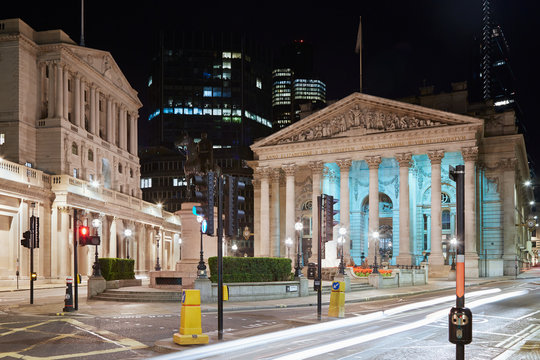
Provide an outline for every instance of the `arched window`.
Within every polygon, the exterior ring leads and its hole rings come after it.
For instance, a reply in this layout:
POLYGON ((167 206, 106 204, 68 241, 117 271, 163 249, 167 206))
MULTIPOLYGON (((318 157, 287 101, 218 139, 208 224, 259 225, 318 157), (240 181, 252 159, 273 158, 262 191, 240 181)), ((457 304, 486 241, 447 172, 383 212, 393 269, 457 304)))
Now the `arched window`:
POLYGON ((93 161, 94 159, 93 152, 90 148, 88 151, 88 159, 89 161, 93 161))
POLYGON ((441 200, 442 204, 446 204, 450 203, 450 196, 447 194, 442 192, 441 195, 441 200))
POLYGON ((74 155, 78 155, 78 147, 76 143, 74 141, 72 144, 72 154, 74 155))

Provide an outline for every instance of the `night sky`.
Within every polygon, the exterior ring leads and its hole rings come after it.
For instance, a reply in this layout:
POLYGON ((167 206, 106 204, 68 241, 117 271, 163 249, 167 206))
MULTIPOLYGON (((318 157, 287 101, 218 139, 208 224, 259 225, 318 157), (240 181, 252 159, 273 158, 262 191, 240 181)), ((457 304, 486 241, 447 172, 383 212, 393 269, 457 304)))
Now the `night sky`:
MULTIPOLYGON (((253 1, 248 3, 231 1, 199 1, 189 6, 187 1, 117 1, 85 0, 85 46, 109 51, 146 106, 146 88, 152 56, 157 45, 157 34, 162 25, 196 31, 242 30, 259 36, 273 48, 297 38, 313 43, 315 48, 315 67, 321 78, 327 85, 327 99, 339 99, 359 90, 359 75, 358 56, 354 51, 360 15, 363 23, 364 92, 377 96, 393 98, 416 94, 421 84, 434 85, 440 91, 448 90, 452 81, 467 80, 473 37, 481 34, 481 0, 381 1, 328 2, 322 8, 313 2, 289 1, 253 1)), ((539 27, 540 2, 536 0, 491 0, 492 19, 503 28, 511 50, 511 62, 517 81, 516 87, 519 101, 524 112, 529 137, 536 136, 539 130, 535 106, 539 97, 540 72, 536 55, 540 52, 539 27)), ((80 1, 15 1, 4 1, 0 9, 0 19, 20 17, 36 30, 63 29, 77 44, 80 39, 80 1)), ((540 147, 528 144, 528 150, 540 168, 540 147)), ((150 109, 142 106, 140 122, 144 122, 150 109)))

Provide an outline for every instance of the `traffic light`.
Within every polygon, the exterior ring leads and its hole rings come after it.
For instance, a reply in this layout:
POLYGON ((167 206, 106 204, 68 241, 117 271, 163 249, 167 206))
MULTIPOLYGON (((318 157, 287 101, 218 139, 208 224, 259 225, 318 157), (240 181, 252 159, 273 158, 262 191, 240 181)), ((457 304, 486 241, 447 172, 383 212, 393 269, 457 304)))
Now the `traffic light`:
POLYGON ((237 177, 229 176, 227 178, 227 204, 225 220, 225 234, 228 236, 233 236, 238 235, 239 224, 239 220, 245 216, 245 212, 240 209, 240 205, 245 202, 245 197, 240 195, 239 196, 239 191, 245 189, 245 183, 240 181, 237 177))
POLYGON ((200 206, 196 206, 195 209, 196 215, 202 216, 207 221, 207 228, 206 235, 213 235, 214 229, 214 188, 215 178, 214 173, 210 171, 205 175, 194 175, 194 181, 197 188, 195 192, 196 201, 200 203, 200 206))
POLYGON ((79 227, 79 242, 78 242, 80 246, 84 246, 88 244, 89 244, 89 230, 88 226, 82 226, 84 225, 80 226, 79 227))
POLYGON ((21 239, 21 245, 27 248, 30 248, 31 242, 31 232, 28 230, 23 233, 23 239, 21 239))
POLYGON ((39 248, 39 218, 34 216, 31 216, 30 221, 30 228, 32 232, 33 230, 34 235, 33 244, 33 248, 39 248))
POLYGON ((37 279, 37 274, 36 272, 32 272, 31 275, 31 279, 32 281, 36 281, 37 279))
POLYGON ((333 196, 325 195, 324 211, 325 211, 324 217, 325 227, 325 238, 327 242, 333 240, 333 227, 339 223, 334 220, 334 215, 338 213, 338 210, 334 210, 334 206, 339 200, 334 198, 333 196))

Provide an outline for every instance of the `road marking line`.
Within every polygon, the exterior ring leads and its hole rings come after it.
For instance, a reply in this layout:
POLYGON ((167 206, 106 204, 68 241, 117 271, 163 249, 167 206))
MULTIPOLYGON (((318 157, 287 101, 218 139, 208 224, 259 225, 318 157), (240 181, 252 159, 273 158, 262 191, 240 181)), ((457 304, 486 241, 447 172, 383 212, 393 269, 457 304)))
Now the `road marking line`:
POLYGON ((507 348, 506 344, 512 342, 512 344, 517 337, 518 342, 520 338, 519 337, 524 333, 528 331, 532 328, 536 326, 534 325, 530 325, 526 327, 526 328, 515 334, 507 334, 508 338, 502 341, 495 345, 495 347, 503 347, 507 348))
POLYGON ((540 310, 536 310, 538 311, 535 311, 531 313, 524 315, 519 318, 515 319, 516 320, 522 320, 535 314, 540 312, 540 310))
POLYGON ((537 325, 535 330, 530 333, 527 337, 521 339, 522 341, 515 344, 512 348, 508 349, 499 355, 495 358, 492 360, 503 360, 511 358, 515 353, 519 351, 522 344, 526 342, 529 338, 533 337, 538 329, 540 329, 540 325, 537 325))

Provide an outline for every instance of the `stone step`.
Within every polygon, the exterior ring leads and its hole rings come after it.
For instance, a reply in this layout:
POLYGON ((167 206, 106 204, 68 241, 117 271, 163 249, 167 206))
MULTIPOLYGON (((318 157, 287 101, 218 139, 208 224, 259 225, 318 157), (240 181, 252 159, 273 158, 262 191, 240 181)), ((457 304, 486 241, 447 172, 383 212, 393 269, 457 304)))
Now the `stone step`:
POLYGON ((91 298, 95 300, 114 301, 137 302, 180 302, 182 294, 181 292, 163 291, 164 292, 156 291, 147 292, 141 291, 126 291, 110 290, 110 289, 96 296, 91 298))

